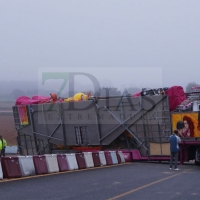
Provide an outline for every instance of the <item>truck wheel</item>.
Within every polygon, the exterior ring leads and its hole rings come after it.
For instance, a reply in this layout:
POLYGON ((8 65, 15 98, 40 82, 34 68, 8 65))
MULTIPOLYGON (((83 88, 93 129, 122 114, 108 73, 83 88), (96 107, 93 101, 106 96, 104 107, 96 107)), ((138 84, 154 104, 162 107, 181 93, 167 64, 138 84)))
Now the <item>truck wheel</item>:
POLYGON ((195 165, 199 166, 200 164, 200 162, 195 160, 195 165))

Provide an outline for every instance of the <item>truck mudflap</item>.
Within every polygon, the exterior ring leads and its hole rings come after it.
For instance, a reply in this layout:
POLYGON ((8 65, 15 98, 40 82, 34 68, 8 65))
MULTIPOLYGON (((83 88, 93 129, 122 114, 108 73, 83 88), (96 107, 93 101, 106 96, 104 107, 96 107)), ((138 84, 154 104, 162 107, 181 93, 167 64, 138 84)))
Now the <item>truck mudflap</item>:
POLYGON ((197 149, 196 152, 195 159, 195 163, 196 165, 200 165, 200 149, 197 149))

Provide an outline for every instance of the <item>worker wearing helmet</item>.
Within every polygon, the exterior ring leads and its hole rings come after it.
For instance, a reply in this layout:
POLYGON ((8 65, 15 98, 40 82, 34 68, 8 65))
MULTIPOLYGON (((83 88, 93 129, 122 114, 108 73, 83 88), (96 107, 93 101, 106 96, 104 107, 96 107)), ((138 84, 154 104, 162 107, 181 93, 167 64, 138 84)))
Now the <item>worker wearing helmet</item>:
POLYGON ((0 158, 2 154, 3 157, 5 157, 5 149, 7 145, 7 143, 5 139, 0 135, 0 158))

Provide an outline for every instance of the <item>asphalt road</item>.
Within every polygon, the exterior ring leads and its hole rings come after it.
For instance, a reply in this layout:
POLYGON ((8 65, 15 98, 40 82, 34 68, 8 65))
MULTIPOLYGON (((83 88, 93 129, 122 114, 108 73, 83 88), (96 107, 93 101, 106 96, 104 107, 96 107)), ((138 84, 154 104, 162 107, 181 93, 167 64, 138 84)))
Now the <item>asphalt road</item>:
POLYGON ((80 200, 103 200, 107 199, 112 200, 118 199, 123 200, 172 200, 170 199, 179 200, 200 200, 200 166, 190 165, 185 165, 179 166, 180 171, 169 170, 169 163, 126 163, 126 164, 100 168, 96 168, 84 170, 80 170, 42 176, 37 176, 21 179, 0 181, 0 199, 3 200, 56 200, 80 200))

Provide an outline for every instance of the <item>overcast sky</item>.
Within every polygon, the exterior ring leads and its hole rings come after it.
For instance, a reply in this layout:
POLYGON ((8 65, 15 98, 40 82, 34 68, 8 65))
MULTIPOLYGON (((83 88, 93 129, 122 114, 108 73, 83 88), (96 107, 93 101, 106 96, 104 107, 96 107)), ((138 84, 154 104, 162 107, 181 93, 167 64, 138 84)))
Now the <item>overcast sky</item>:
POLYGON ((125 87, 139 87, 140 85, 148 87, 164 87, 176 85, 182 85, 184 88, 188 82, 195 82, 200 83, 200 1, 195 0, 108 0, 18 0, 0 0, 0 80, 37 80, 41 73, 41 69, 47 71, 79 71, 93 74, 100 82, 100 84, 108 84, 108 86, 125 87))

